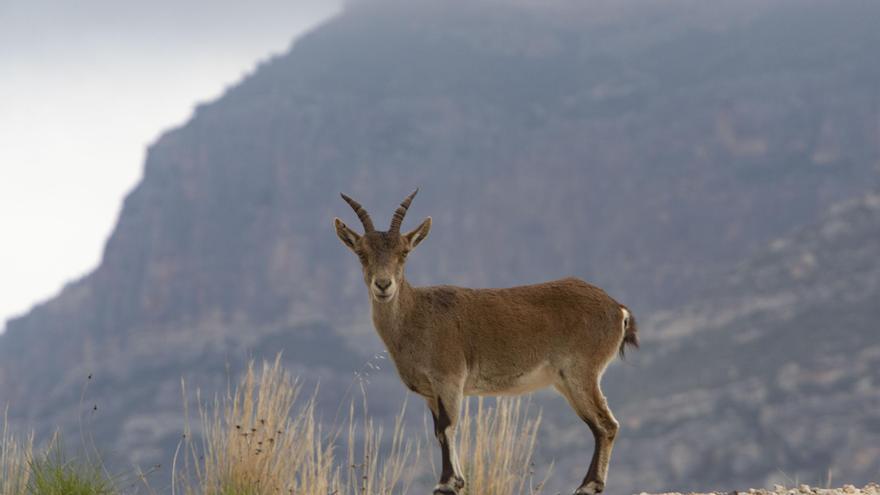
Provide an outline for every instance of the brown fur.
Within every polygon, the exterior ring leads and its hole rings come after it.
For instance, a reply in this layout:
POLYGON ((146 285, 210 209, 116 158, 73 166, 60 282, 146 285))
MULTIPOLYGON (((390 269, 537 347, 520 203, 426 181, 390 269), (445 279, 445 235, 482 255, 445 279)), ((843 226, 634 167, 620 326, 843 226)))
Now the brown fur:
POLYGON ((463 395, 491 395, 520 394, 553 385, 567 400, 594 434, 596 446, 590 467, 576 494, 596 494, 604 489, 608 462, 618 427, 598 384, 608 364, 629 345, 638 347, 637 328, 631 312, 600 289, 574 277, 539 284, 501 289, 473 289, 450 286, 412 287, 405 279, 404 267, 407 254, 426 238, 431 225, 430 217, 410 233, 367 231, 362 237, 336 218, 336 231, 343 243, 358 255, 371 297, 372 320, 406 386, 426 399, 435 420, 436 433, 442 448, 444 470, 435 493, 458 493, 464 482, 452 440, 463 395))

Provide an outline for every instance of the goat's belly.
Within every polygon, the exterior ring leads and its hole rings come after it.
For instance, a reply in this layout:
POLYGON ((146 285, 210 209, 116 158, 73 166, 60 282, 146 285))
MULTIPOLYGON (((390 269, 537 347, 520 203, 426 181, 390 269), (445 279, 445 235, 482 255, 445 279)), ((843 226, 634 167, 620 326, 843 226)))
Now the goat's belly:
POLYGON ((554 374, 549 365, 543 365, 527 371, 518 373, 512 373, 496 374, 481 372, 477 370, 469 376, 465 386, 465 395, 520 395, 544 388, 552 384, 554 380, 554 374))

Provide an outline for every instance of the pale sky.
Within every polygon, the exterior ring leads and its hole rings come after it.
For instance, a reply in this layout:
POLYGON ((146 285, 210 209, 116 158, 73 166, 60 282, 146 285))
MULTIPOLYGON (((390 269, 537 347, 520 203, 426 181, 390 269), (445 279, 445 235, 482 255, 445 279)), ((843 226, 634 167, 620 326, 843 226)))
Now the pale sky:
POLYGON ((155 141, 163 130, 187 121, 195 104, 215 98, 267 56, 284 52, 294 38, 339 10, 338 0, 276 0, 249 2, 211 0, 134 2, 119 0, 0 0, 0 332, 8 318, 25 313, 32 305, 56 294, 64 284, 96 268, 105 242, 117 218, 124 195, 140 180, 146 146, 155 141))

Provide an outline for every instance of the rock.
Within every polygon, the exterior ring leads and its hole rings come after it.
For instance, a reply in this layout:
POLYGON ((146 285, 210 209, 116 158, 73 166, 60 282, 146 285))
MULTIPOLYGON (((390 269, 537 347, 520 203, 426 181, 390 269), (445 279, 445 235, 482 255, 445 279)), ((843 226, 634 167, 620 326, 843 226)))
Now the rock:
MULTIPOLYGON (((880 484, 875 482, 871 482, 861 489, 850 484, 846 484, 839 488, 824 488, 812 487, 806 484, 799 484, 797 488, 788 488, 782 485, 773 485, 772 490, 751 488, 747 490, 740 491, 722 492, 689 493, 686 495, 805 495, 803 494, 816 495, 880 495, 880 484)), ((674 492, 658 494, 653 494, 646 492, 641 492, 637 495, 681 495, 683 494, 674 492)))

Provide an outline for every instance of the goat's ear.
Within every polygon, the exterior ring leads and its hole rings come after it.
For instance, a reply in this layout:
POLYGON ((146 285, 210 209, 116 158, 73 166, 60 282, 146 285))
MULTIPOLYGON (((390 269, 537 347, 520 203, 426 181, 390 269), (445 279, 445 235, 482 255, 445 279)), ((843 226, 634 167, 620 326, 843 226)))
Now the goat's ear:
POLYGON ((355 252, 355 244, 359 241, 361 236, 349 228, 338 218, 334 218, 334 223, 337 235, 342 242, 351 250, 355 252))
POLYGON ((407 243, 409 251, 413 249, 423 240, 427 237, 431 227, 432 222, 432 218, 428 217, 415 229, 403 236, 407 243))

